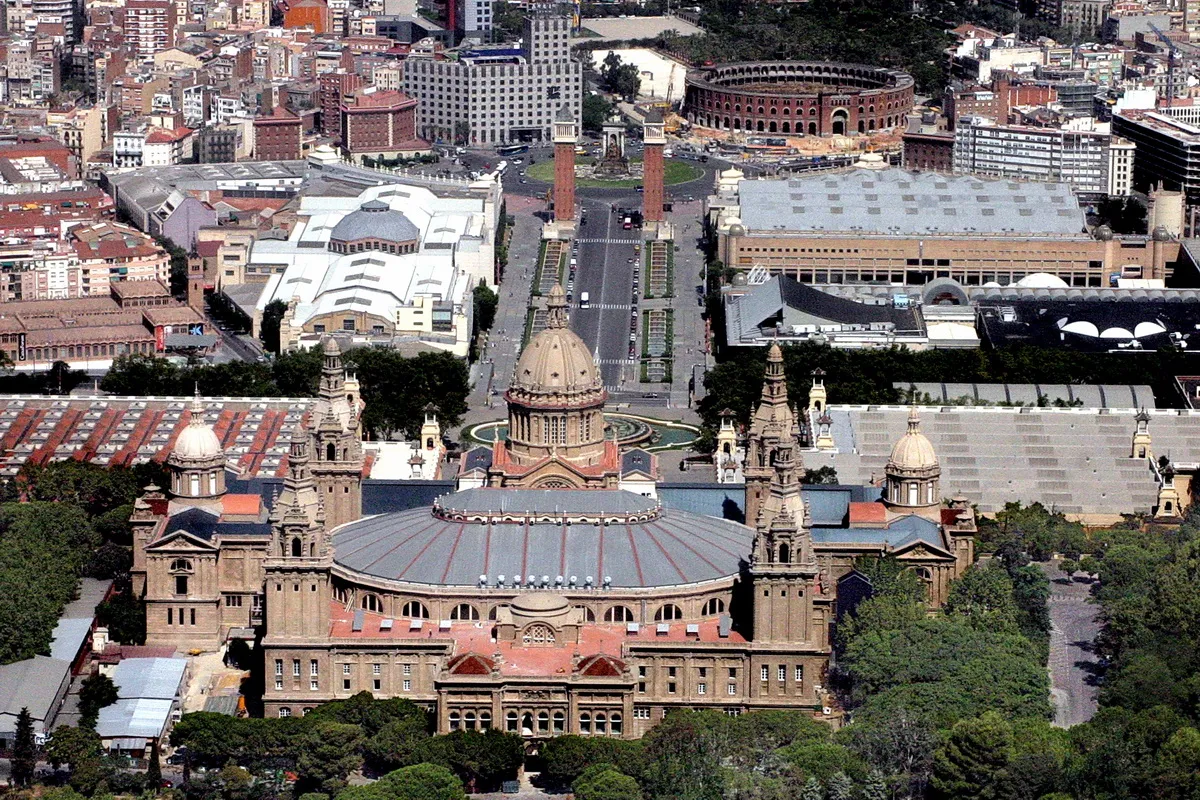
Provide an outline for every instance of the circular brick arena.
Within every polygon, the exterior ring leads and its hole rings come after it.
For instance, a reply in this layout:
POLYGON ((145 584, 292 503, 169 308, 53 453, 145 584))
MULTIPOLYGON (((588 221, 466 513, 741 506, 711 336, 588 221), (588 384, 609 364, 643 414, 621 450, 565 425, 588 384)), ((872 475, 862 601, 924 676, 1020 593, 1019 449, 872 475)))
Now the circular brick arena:
POLYGON ((693 125, 719 130, 792 135, 850 135, 902 127, 913 105, 914 83, 912 76, 900 71, 855 64, 790 62, 745 62, 720 65, 689 71, 686 81, 685 115, 693 125))

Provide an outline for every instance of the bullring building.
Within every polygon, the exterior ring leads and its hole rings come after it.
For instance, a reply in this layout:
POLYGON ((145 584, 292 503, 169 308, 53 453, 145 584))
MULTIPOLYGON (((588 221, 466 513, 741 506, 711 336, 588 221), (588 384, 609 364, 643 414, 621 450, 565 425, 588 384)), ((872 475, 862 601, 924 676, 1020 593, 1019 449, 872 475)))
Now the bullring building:
POLYGON ((607 398, 600 373, 583 342, 568 327, 562 289, 551 294, 548 327, 533 338, 518 362, 509 401, 508 435, 489 447, 486 484, 445 494, 427 505, 361 517, 362 452, 355 434, 362 405, 345 380, 337 345, 326 344, 320 399, 293 435, 283 487, 268 509, 229 493, 211 475, 225 460, 216 439, 200 422, 181 442, 169 496, 155 489, 139 500, 133 521, 139 554, 135 570, 147 602, 149 643, 212 650, 230 635, 256 638, 266 659, 265 711, 268 716, 299 716, 320 703, 366 690, 380 697, 405 697, 435 712, 438 730, 501 728, 536 741, 565 733, 638 738, 674 707, 712 707, 734 715, 751 709, 804 708, 822 714, 832 625, 858 556, 891 552, 922 576, 932 605, 943 603, 950 582, 973 562, 974 515, 967 503, 940 499, 938 458, 914 415, 883 469, 883 486, 801 487, 801 440, 823 410, 818 403, 803 414, 789 402, 780 349, 772 346, 761 399, 746 437, 747 524, 687 511, 616 487, 622 459, 599 414, 607 398))

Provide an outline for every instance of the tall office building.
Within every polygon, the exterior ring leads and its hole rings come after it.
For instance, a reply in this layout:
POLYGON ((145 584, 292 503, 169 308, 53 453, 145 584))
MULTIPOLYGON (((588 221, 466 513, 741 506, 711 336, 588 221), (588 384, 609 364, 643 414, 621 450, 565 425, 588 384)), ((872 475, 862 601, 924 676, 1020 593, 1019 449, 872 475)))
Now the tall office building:
POLYGON ((578 121, 582 113, 582 64, 570 56, 571 17, 565 15, 537 13, 526 19, 522 46, 504 45, 463 50, 455 60, 437 60, 433 52, 411 52, 405 64, 405 93, 417 100, 417 134, 430 141, 483 145, 528 141, 550 141, 555 114, 566 104, 578 121))

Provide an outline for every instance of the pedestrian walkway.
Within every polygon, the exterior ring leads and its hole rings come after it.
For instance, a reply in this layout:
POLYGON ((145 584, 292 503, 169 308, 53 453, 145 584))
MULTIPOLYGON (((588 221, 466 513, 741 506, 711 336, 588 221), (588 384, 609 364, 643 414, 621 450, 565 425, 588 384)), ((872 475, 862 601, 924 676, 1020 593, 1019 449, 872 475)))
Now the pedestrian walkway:
POLYGON ((634 307, 629 304, 594 303, 591 303, 588 308, 604 310, 630 310, 634 307))
POLYGON ((1096 678, 1099 660, 1095 653, 1094 642, 1100 630, 1097 607, 1088 601, 1092 584, 1088 582, 1071 580, 1053 564, 1040 564, 1050 580, 1051 592, 1048 604, 1051 623, 1049 650, 1049 666, 1052 682, 1052 699, 1055 707, 1054 726, 1066 728, 1085 722, 1096 713, 1098 689, 1096 678))
POLYGON ((582 238, 574 240, 579 243, 597 243, 621 245, 626 245, 641 244, 643 240, 640 238, 582 238))
POLYGON ((637 363, 637 359, 594 359, 598 365, 631 365, 637 363))

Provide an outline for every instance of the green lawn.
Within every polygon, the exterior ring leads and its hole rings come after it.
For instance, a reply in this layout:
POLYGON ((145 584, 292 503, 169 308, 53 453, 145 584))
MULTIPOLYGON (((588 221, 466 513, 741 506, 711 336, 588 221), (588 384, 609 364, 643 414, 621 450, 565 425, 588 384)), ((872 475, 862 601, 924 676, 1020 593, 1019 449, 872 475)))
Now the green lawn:
MULTIPOLYGON (((679 184, 694 180, 702 175, 703 171, 697 166, 681 161, 665 160, 664 181, 666 185, 679 184)), ((642 183, 642 179, 636 178, 613 180, 601 180, 585 178, 580 178, 575 182, 578 188, 632 188, 642 183)), ((525 173, 529 179, 550 183, 554 181, 554 167, 553 160, 549 159, 530 166, 525 173)), ((587 162, 577 159, 577 163, 588 163, 591 159, 587 162)))

